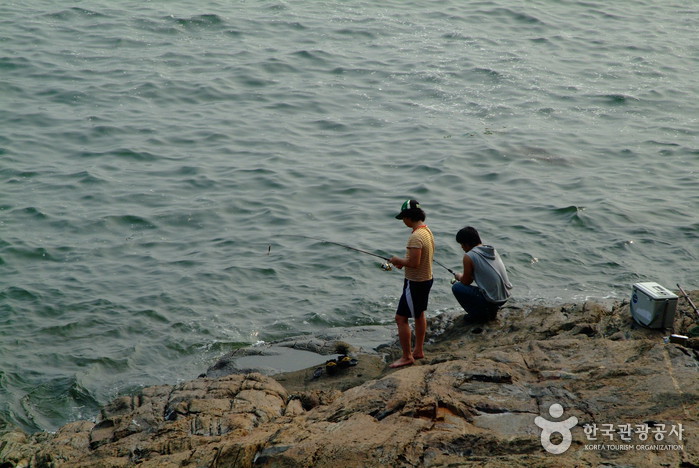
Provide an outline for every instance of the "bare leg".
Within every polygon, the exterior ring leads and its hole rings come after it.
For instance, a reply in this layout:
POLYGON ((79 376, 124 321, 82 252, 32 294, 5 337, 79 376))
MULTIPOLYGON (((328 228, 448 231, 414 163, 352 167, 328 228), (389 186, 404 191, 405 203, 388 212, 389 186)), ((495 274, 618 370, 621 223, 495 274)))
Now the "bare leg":
POLYGON ((419 317, 415 319, 415 347, 412 353, 414 359, 420 359, 424 358, 424 351, 423 347, 426 334, 426 329, 427 325, 426 318, 426 314, 424 311, 419 317))
POLYGON ((409 318, 397 315, 395 317, 398 328, 398 334, 403 356, 388 367, 395 368, 410 365, 414 363, 414 359, 411 350, 411 331, 408 319, 409 318))

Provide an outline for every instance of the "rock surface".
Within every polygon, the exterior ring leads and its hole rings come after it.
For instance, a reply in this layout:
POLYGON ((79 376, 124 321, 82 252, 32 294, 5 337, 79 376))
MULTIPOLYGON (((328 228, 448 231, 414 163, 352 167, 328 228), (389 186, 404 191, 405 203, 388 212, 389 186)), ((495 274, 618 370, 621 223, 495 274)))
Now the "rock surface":
MULTIPOLYGON (((312 351, 350 351, 359 363, 329 375, 317 366, 271 376, 234 367, 230 358, 213 366, 204 377, 178 385, 149 387, 137 395, 119 397, 104 408, 96 421, 71 422, 55 433, 25 434, 16 430, 0 436, 0 467, 180 467, 323 466, 346 467, 424 466, 556 467, 699 466, 699 338, 691 337, 680 344, 666 342, 667 331, 638 328, 631 319, 628 304, 603 305, 588 303, 555 307, 525 306, 504 308, 498 320, 478 327, 455 320, 426 350, 427 357, 413 366, 393 370, 386 367, 399 353, 396 343, 366 354, 344 347, 317 348, 312 351), (576 417, 569 448, 559 456, 544 450, 536 417, 556 422, 576 417), (620 430, 626 425, 650 430, 647 441, 634 431, 627 442, 620 430), (565 414, 556 418, 551 406, 561 404, 565 414), (595 437, 583 428, 600 430, 595 437), (681 425, 682 435, 669 433, 681 425)), ((675 333, 689 335, 696 330, 698 316, 682 298, 675 319, 675 333)), ((564 441, 559 433, 549 438, 554 445, 564 441)), ((429 328, 443 327, 434 319, 429 328)), ((689 295, 699 303, 697 291, 689 295)))

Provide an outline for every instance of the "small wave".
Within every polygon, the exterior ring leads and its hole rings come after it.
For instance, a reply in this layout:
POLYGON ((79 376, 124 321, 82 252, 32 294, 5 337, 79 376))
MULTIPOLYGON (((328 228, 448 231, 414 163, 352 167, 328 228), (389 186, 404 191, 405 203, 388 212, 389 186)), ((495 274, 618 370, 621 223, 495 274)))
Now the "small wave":
POLYGON ((446 33, 441 36, 443 39, 451 40, 468 41, 472 41, 473 39, 472 37, 468 36, 465 35, 460 32, 453 31, 455 32, 452 32, 446 33))
POLYGON ((78 7, 73 7, 57 12, 49 13, 45 14, 45 17, 58 20, 66 21, 73 20, 77 18, 89 18, 91 19, 101 17, 107 17, 107 16, 99 12, 78 7))
POLYGON ((213 26, 219 26, 225 24, 225 20, 216 14, 201 14, 203 15, 198 15, 188 18, 180 18, 172 16, 165 18, 169 21, 173 21, 177 25, 187 28, 205 28, 213 26))
MULTIPOLYGON (((113 37, 103 37, 95 40, 95 43, 99 43, 102 47, 111 48, 126 48, 141 49, 150 45, 146 42, 142 40, 138 39, 131 38, 113 37)), ((96 28, 103 27, 103 25, 97 25, 96 28)), ((86 72, 89 70, 85 70, 86 72)))
POLYGON ((125 215, 121 216, 108 216, 104 218, 108 223, 113 224, 120 226, 138 227, 148 229, 154 229, 158 228, 154 224, 147 220, 139 216, 133 215, 125 215))
POLYGON ((122 127, 111 125, 102 124, 100 125, 94 125, 91 129, 91 137, 109 136, 113 136, 118 135, 124 133, 125 129, 122 127))
POLYGON ((100 178, 86 170, 64 176, 65 178, 71 181, 75 181, 77 184, 90 186, 104 184, 107 182, 105 180, 100 178))
POLYGON ((677 143, 673 142, 665 141, 650 140, 646 140, 648 141, 643 142, 644 144, 660 146, 680 147, 681 145, 677 143))
POLYGON ((572 205, 565 207, 552 209, 551 213, 557 218, 565 220, 569 224, 576 227, 590 227, 589 221, 582 215, 586 208, 572 205))
POLYGON ((0 299, 4 300, 9 299, 18 301, 29 302, 37 302, 41 300, 41 295, 37 292, 31 291, 27 289, 20 287, 11 286, 4 290, 5 291, 0 291, 0 299))
POLYGON ((275 58, 271 58, 260 64, 261 68, 270 73, 276 74, 283 73, 294 73, 298 72, 298 69, 290 64, 275 58))
POLYGON ((307 106, 303 104, 295 104, 284 102, 275 101, 264 107, 276 111, 283 112, 291 114, 295 114, 298 112, 307 108, 307 106))
POLYGON ((170 320, 161 313, 156 310, 152 309, 144 309, 136 312, 136 315, 144 317, 152 321, 163 324, 168 324, 170 320))
POLYGON ((344 28, 335 31, 335 33, 344 36, 350 36, 353 38, 376 39, 376 35, 374 32, 366 30, 362 30, 351 28, 344 28))
POLYGON ((28 179, 42 175, 36 171, 29 171, 25 170, 21 171, 12 170, 2 171, 10 173, 5 176, 10 176, 11 178, 6 179, 4 183, 22 183, 25 181, 22 179, 28 179))
POLYGON ((134 20, 134 24, 136 28, 145 31, 169 36, 181 33, 177 26, 172 23, 172 18, 170 17, 166 19, 167 23, 163 23, 163 21, 149 18, 139 18, 134 20))
MULTIPOLYGON (((71 338, 78 334, 86 329, 88 325, 92 326, 96 326, 96 320, 91 320, 87 321, 83 319, 78 319, 80 320, 66 321, 52 325, 46 325, 42 324, 36 331, 45 337, 50 337, 55 339, 60 338, 71 338)), ((58 313, 54 309, 52 315, 58 313)))
POLYGON ((327 52, 320 50, 309 51, 307 50, 301 50, 291 54, 295 57, 303 59, 307 59, 312 61, 316 63, 323 64, 328 63, 328 59, 333 59, 327 52))
POLYGON ((626 104, 630 102, 640 102, 640 99, 629 95, 614 93, 608 94, 597 95, 593 97, 600 99, 606 103, 613 105, 622 105, 626 104))
MULTIPOLYGON (((260 78, 259 76, 247 74, 240 74, 235 78, 238 82, 246 86, 258 88, 274 85, 276 82, 275 80, 265 79, 260 78)), ((264 101, 264 99, 260 99, 260 101, 264 101)))
POLYGON ((274 21, 269 25, 271 26, 287 28, 296 31, 303 31, 309 29, 300 22, 282 21, 274 21))
POLYGON ((208 177, 204 176, 198 176, 200 177, 184 179, 182 182, 187 184, 197 189, 214 189, 217 185, 217 181, 208 177))
POLYGON ((551 44, 551 42, 548 38, 544 37, 535 37, 537 38, 532 38, 531 37, 530 42, 537 44, 551 44))
POLYGON ((579 210, 585 208, 580 208, 576 206, 573 205, 561 208, 555 208, 551 211, 557 215, 561 215, 567 217, 572 216, 578 214, 579 210))
POLYGON ((0 70, 7 71, 14 71, 14 70, 30 68, 32 63, 27 59, 22 57, 0 57, 0 70))
POLYGON ((266 9, 275 12, 281 12, 289 10, 289 7, 287 1, 283 0, 279 1, 277 1, 270 4, 270 5, 266 6, 266 9))
POLYGON ((56 87, 46 89, 37 93, 37 96, 44 98, 50 99, 52 102, 66 104, 74 104, 86 102, 89 100, 89 96, 85 93, 74 89, 70 89, 54 88, 56 87))
POLYGON ((13 256, 20 259, 27 260, 58 261, 59 260, 52 255, 45 247, 12 247, 5 250, 6 256, 13 256))
POLYGON ((160 157, 152 153, 144 151, 136 151, 129 148, 122 148, 115 150, 103 154, 115 156, 121 159, 133 160, 140 162, 154 162, 160 159, 160 157))
POLYGON ((238 38, 242 36, 243 36, 243 32, 239 30, 237 30, 232 29, 230 30, 225 31, 225 32, 226 35, 233 38, 238 38))
POLYGON ((486 12, 488 15, 497 16, 503 16, 513 20, 518 23, 533 24, 544 26, 547 24, 535 16, 529 14, 523 13, 519 11, 514 10, 510 8, 501 7, 490 10, 486 12))
POLYGON ((341 132, 348 131, 349 127, 342 123, 324 119, 318 120, 312 123, 317 126, 323 130, 329 130, 341 132))
POLYGON ((84 418, 95 413, 99 407, 99 403, 86 388, 79 384, 75 376, 56 378, 35 387, 21 399, 21 407, 24 413, 23 415, 17 415, 20 426, 32 432, 49 428, 54 430, 64 423, 63 414, 72 414, 75 419, 84 418))
POLYGON ((497 71, 489 68, 475 67, 468 70, 471 72, 481 75, 485 75, 489 77, 495 78, 499 80, 504 78, 504 75, 497 71))

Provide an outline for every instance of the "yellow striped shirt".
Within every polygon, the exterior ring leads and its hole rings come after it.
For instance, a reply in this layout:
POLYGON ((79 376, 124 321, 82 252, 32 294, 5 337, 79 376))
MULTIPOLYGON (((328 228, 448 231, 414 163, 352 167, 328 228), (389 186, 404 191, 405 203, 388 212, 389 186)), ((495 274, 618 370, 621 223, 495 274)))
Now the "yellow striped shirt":
POLYGON ((407 247, 407 254, 409 258, 412 249, 422 249, 420 264, 415 268, 405 266, 405 278, 412 281, 427 281, 433 278, 432 267, 432 263, 434 251, 434 237, 428 226, 421 226, 413 231, 408 240, 407 247))

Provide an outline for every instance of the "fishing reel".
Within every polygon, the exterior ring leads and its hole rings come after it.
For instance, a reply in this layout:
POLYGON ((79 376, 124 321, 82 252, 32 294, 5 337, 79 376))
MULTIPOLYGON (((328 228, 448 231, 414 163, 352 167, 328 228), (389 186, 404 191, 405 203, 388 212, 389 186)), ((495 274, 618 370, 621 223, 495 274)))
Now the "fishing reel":
POLYGON ((384 271, 392 271, 393 267, 392 267, 391 263, 388 262, 380 264, 380 268, 384 271))

